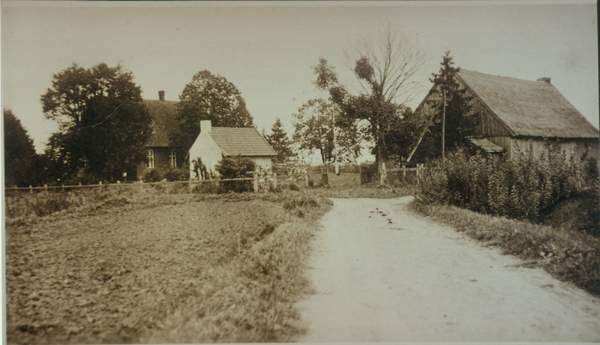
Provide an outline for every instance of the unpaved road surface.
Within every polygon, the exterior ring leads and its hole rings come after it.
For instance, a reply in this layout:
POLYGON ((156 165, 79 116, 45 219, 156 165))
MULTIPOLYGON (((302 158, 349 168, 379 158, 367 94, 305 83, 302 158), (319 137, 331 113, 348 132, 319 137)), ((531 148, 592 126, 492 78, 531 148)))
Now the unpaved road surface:
POLYGON ((396 199, 334 199, 333 209, 322 218, 322 230, 318 233, 309 263, 311 267, 309 271, 316 293, 298 304, 309 331, 300 342, 361 341, 505 341, 518 342, 523 341, 600 342, 600 299, 553 278, 543 270, 519 267, 521 261, 514 257, 501 255, 498 250, 485 247, 448 227, 442 226, 406 210, 410 197, 396 199))

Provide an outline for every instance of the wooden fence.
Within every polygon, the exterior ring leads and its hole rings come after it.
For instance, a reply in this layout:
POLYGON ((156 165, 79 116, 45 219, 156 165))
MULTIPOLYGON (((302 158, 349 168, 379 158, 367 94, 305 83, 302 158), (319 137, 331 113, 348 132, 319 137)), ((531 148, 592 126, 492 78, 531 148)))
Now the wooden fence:
POLYGON ((386 164, 383 164, 383 170, 381 174, 377 174, 377 167, 373 165, 374 166, 360 166, 360 185, 365 184, 373 182, 379 180, 380 184, 384 184, 389 181, 391 176, 393 175, 402 180, 403 183, 412 182, 416 182, 418 185, 418 181, 421 169, 423 168, 423 164, 417 164, 417 167, 412 168, 408 168, 404 165, 399 168, 386 169, 386 164), (411 178, 411 174, 413 178, 411 178))
MULTIPOLYGON (((254 192, 259 192, 262 185, 264 190, 269 185, 276 189, 280 180, 285 183, 300 183, 308 186, 310 180, 309 175, 321 174, 321 185, 329 185, 328 174, 335 173, 335 165, 325 165, 321 166, 304 168, 301 173, 293 173, 283 174, 279 176, 276 172, 271 175, 259 176, 256 172, 253 177, 228 179, 196 180, 148 182, 139 181, 133 182, 121 182, 105 184, 101 183, 90 185, 68 185, 35 187, 31 186, 27 187, 15 187, 5 188, 5 192, 27 192, 31 193, 38 192, 63 191, 104 187, 103 188, 144 186, 173 184, 189 184, 190 191, 196 185, 204 183, 213 183, 218 185, 223 182, 234 182, 253 181, 252 188, 254 192)), ((373 164, 368 164, 364 165, 340 165, 340 173, 356 173, 360 174, 360 185, 373 182, 379 180, 382 185, 392 175, 401 176, 403 182, 408 182, 410 179, 408 175, 416 176, 416 180, 418 184, 419 171, 423 168, 423 164, 419 164, 416 168, 407 168, 403 165, 401 168, 385 169, 385 163, 382 175, 377 173, 377 167, 373 164)))
POLYGON ((238 182, 253 181, 253 192, 259 192, 262 185, 263 189, 270 185, 277 189, 279 178, 284 182, 288 182, 293 179, 295 183, 301 180, 308 186, 309 176, 306 171, 300 174, 291 174, 278 177, 276 173, 271 175, 261 176, 255 173, 253 177, 228 179, 221 179, 217 178, 209 180, 161 181, 159 182, 145 182, 141 181, 120 183, 122 182, 104 184, 101 182, 91 185, 69 185, 51 186, 45 185, 42 187, 15 187, 5 188, 5 192, 27 192, 31 193, 57 191, 62 192, 72 190, 96 188, 131 187, 139 187, 156 185, 179 184, 188 184, 190 189, 197 185, 205 183, 213 183, 217 185, 224 182, 238 182))

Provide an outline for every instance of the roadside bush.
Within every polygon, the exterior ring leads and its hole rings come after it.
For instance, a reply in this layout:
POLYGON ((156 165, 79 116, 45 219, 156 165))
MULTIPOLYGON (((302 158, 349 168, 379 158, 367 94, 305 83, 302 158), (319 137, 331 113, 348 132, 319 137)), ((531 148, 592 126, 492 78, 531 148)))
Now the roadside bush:
MULTIPOLYGON (((216 165, 215 169, 223 179, 247 178, 252 177, 252 174, 255 169, 255 164, 250 158, 238 156, 225 157, 216 165)), ((253 190, 253 181, 226 181, 222 182, 223 188, 228 191, 240 192, 251 191, 253 190)))
MULTIPOLYGON (((541 222, 553 212, 559 203, 569 199, 589 195, 600 195, 598 175, 593 175, 598 162, 591 158, 580 160, 573 155, 568 159, 556 144, 548 143, 548 153, 535 158, 531 147, 525 152, 520 152, 511 159, 504 159, 501 163, 494 165, 491 159, 478 154, 470 155, 463 148, 450 152, 445 159, 438 159, 428 163, 419 178, 419 189, 417 200, 423 203, 435 203, 452 205, 482 213, 504 216, 516 219, 526 219, 532 222, 541 222)), ((591 223, 598 218, 598 203, 591 202, 580 214, 591 219, 585 223, 591 223)), ((597 225, 595 230, 589 227, 582 229, 591 233, 598 233, 597 225)))
POLYGON ((320 204, 318 200, 311 196, 302 195, 300 196, 292 197, 284 201, 283 206, 284 209, 289 211, 299 207, 305 206, 310 207, 320 207, 320 204))

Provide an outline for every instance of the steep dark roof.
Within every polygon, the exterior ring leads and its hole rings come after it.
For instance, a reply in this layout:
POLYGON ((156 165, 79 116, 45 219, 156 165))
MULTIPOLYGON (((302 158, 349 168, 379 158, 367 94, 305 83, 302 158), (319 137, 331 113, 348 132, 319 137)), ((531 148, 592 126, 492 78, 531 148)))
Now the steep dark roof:
POLYGON ((146 145, 149 147, 167 147, 172 146, 170 142, 170 138, 172 134, 176 133, 179 129, 178 123, 176 119, 177 112, 175 107, 176 101, 143 100, 153 120, 152 125, 153 131, 146 145))
POLYGON ((248 156, 275 156, 276 152, 271 147, 255 128, 237 128, 213 127, 211 130, 210 135, 220 148, 225 156, 237 155, 248 156))
POLYGON ((548 81, 527 81, 506 77, 494 76, 472 71, 461 70, 457 75, 475 95, 512 131, 514 136, 525 136, 571 138, 599 138, 599 131, 548 81))

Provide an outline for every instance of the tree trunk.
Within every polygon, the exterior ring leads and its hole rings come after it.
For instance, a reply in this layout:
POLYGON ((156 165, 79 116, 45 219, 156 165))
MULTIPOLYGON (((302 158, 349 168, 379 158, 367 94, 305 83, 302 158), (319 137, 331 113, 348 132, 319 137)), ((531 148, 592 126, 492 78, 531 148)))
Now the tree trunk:
MULTIPOLYGON (((377 163, 377 172, 380 176, 383 172, 383 165, 385 161, 386 156, 385 131, 381 126, 379 126, 378 135, 377 155, 376 159, 377 163)), ((381 181, 382 184, 386 182, 384 178, 381 181)))

